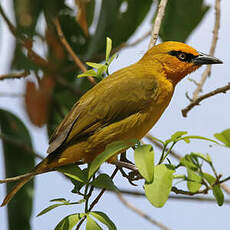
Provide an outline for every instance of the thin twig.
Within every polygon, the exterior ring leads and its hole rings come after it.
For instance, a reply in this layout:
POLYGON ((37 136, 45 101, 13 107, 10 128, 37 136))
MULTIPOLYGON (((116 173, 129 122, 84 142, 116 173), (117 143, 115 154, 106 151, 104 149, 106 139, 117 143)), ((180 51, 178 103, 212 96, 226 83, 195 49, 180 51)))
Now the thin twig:
POLYGON ((125 206, 133 211, 137 214, 145 219, 154 225, 155 225, 161 229, 166 230, 171 230, 168 227, 158 221, 154 220, 154 219, 132 204, 125 199, 124 198, 121 193, 117 193, 117 196, 118 198, 125 206))
POLYGON ((206 99, 213 96, 221 93, 226 93, 229 89, 230 91, 230 81, 226 86, 218 88, 210 92, 199 97, 182 110, 182 115, 185 117, 187 117, 187 113, 194 107, 198 105, 199 105, 199 103, 205 99, 206 99))
POLYGON ((230 176, 222 180, 217 181, 216 185, 217 184, 220 184, 230 180, 230 176))
POLYGON ((230 195, 230 189, 226 184, 222 184, 220 185, 225 192, 229 195, 230 195))
POLYGON ((6 15, 0 3, 0 14, 3 18, 7 24, 9 28, 9 29, 14 36, 16 37, 17 33, 16 27, 12 24, 6 15))
MULTIPOLYGON (((142 36, 136 40, 132 42, 128 43, 125 42, 121 44, 117 47, 114 47, 111 51, 111 55, 112 55, 120 51, 121 49, 133 47, 140 43, 141 42, 149 36, 151 35, 151 31, 146 32, 143 36, 142 36)), ((104 53, 93 57, 90 61, 96 62, 100 62, 100 61, 104 60, 105 53, 104 55, 104 53)))
POLYGON ((16 27, 12 24, 6 15, 0 3, 0 15, 2 16, 6 23, 8 27, 11 32, 15 37, 21 44, 24 47, 28 50, 28 55, 33 62, 38 63, 39 63, 39 65, 49 69, 50 66, 48 62, 43 58, 33 51, 32 46, 32 40, 28 39, 22 34, 18 32, 16 27))
POLYGON ((159 5, 158 8, 158 12, 154 22, 151 35, 151 39, 149 45, 149 49, 155 45, 157 40, 161 25, 162 20, 164 16, 167 3, 168 0, 161 0, 159 5))
MULTIPOLYGON (((215 21, 214 25, 212 41, 209 54, 212 56, 213 56, 216 48, 218 38, 218 34, 220 26, 220 0, 216 0, 215 3, 215 21)), ((211 65, 208 65, 202 75, 200 82, 199 82, 197 87, 193 94, 193 101, 195 101, 198 97, 198 96, 202 90, 203 87, 207 79, 211 72, 211 65)))
POLYGON ((111 54, 113 54, 124 48, 128 48, 133 47, 140 43, 141 42, 149 36, 151 35, 151 31, 146 32, 143 36, 142 36, 136 40, 132 42, 128 43, 125 42, 120 45, 121 46, 115 47, 113 50, 112 48, 111 54))
POLYGON ((25 71, 20 73, 16 73, 4 74, 0 75, 0 80, 11 79, 15 79, 26 78, 30 73, 29 71, 25 71))
MULTIPOLYGON (((83 64, 79 58, 75 53, 69 44, 65 37, 63 32, 59 21, 57 17, 55 20, 54 18, 54 23, 56 27, 58 34, 59 37, 61 42, 68 52, 73 59, 75 63, 81 70, 83 72, 87 71, 87 69, 84 64, 83 64)), ((91 83, 95 85, 96 83, 95 79, 93 77, 89 76, 88 78, 91 83)))
MULTIPOLYGON (((33 51, 32 46, 32 41, 28 40, 25 36, 19 33, 18 33, 16 28, 10 21, 7 17, 2 8, 0 4, 0 14, 4 19, 8 27, 11 32, 20 43, 21 45, 27 49, 28 53, 28 58, 36 64, 46 71, 49 71, 53 73, 53 71, 52 67, 47 60, 43 58, 35 52, 33 51)), ((73 88, 69 83, 64 81, 65 80, 60 77, 56 75, 58 74, 54 74, 58 83, 67 88, 74 94, 79 96, 81 94, 73 88)))
MULTIPOLYGON (((158 142, 148 133, 145 137, 149 140, 159 148, 162 149, 163 147, 163 145, 158 142)), ((224 191, 230 195, 230 188, 225 184, 220 184, 220 185, 224 191)), ((181 158, 181 156, 177 153, 175 151, 171 151, 171 155, 178 160, 182 159, 181 158)))
POLYGON ((76 227, 76 230, 79 230, 80 228, 80 227, 86 218, 86 216, 83 216, 82 219, 81 219, 76 227))
MULTIPOLYGON (((88 212, 90 212, 98 202, 106 190, 107 189, 103 188, 98 195, 93 201, 90 206, 88 210, 88 212)), ((81 225, 82 225, 83 221, 84 223, 85 218, 82 218, 80 222, 78 224, 76 228, 76 230, 79 230, 81 225)), ((118 171, 119 170, 117 166, 111 176, 111 179, 113 179, 118 171)))
POLYGON ((177 194, 187 195, 192 196, 198 194, 207 194, 210 188, 206 188, 202 190, 195 192, 185 191, 177 188, 173 186, 171 190, 173 192, 177 194))
MULTIPOLYGON (((145 136, 145 138, 146 138, 150 141, 157 147, 161 149, 163 149, 163 145, 155 140, 151 134, 147 133, 145 136)), ((170 155, 171 155, 178 160, 180 160, 182 158, 179 154, 172 150, 170 151, 170 155)), ((168 150, 167 148, 166 151, 168 150)))
MULTIPOLYGON (((100 193, 99 194, 91 204, 89 210, 87 211, 91 211, 93 208, 97 203, 105 191, 107 189, 102 189, 100 193)), ((111 176, 111 179, 113 179, 118 171, 119 171, 119 170, 117 166, 111 176)))
POLYGON ((0 183, 7 183, 17 181, 26 177, 33 175, 32 173, 27 173, 25 174, 21 174, 23 175, 8 178, 0 180, 0 183))
POLYGON ((138 170, 135 165, 132 164, 127 162, 121 161, 117 161, 119 160, 112 162, 110 163, 113 164, 117 166, 119 168, 125 168, 129 169, 133 171, 138 171, 138 170))
MULTIPOLYGON (((216 199, 211 198, 207 197, 195 196, 186 196, 170 195, 169 198, 169 200, 173 201, 177 200, 180 201, 184 201, 201 202, 207 202, 216 203, 216 199)), ((125 195, 146 197, 145 193, 143 192, 138 191, 134 190, 119 189, 119 191, 120 193, 125 195)), ((230 204, 230 200, 225 200, 224 203, 226 204, 230 204)), ((113 192, 115 191, 111 191, 109 192, 113 192)))

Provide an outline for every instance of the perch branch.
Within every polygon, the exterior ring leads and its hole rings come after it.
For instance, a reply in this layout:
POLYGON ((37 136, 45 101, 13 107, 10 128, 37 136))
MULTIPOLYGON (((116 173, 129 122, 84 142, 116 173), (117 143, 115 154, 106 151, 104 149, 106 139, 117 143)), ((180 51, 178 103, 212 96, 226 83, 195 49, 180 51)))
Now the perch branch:
MULTIPOLYGON (((220 26, 220 0, 216 0, 215 3, 215 21, 214 25, 212 41, 209 54, 212 56, 213 56, 216 48, 218 38, 218 34, 220 26)), ((202 75, 201 78, 200 82, 199 82, 197 87, 193 94, 193 101, 195 101, 198 97, 198 96, 202 90, 203 87, 207 79, 211 72, 211 65, 208 65, 202 75)))
MULTIPOLYGON (((186 196, 170 195, 169 198, 169 200, 174 201, 176 200, 181 201, 201 202, 205 202, 216 203, 216 200, 212 198, 199 196, 186 196)), ((133 196, 139 196, 144 197, 146 196, 144 192, 136 191, 138 190, 133 190, 119 189, 119 191, 121 194, 133 196)), ((229 199, 224 201, 225 204, 230 204, 230 200, 229 199)), ((110 190, 110 192, 114 192, 112 191, 110 190)))
POLYGON ((167 3, 168 0, 161 0, 159 4, 158 9, 157 15, 155 19, 155 21, 153 25, 151 36, 151 40, 150 41, 148 49, 149 47, 149 49, 155 45, 157 40, 160 29, 161 23, 164 16, 167 3))
POLYGON ((213 96, 221 93, 226 93, 229 89, 230 91, 230 81, 226 86, 218 88, 212 91, 197 98, 193 101, 186 107, 182 110, 182 115, 185 117, 187 117, 187 113, 194 107, 199 105, 199 103, 205 99, 206 99, 213 96))
POLYGON ((121 193, 117 193, 117 196, 120 201, 128 208, 135 212, 135 213, 151 223, 156 226, 163 230, 170 230, 169 228, 158 221, 155 220, 151 217, 145 213, 143 211, 139 209, 131 203, 126 200, 122 195, 121 193))
MULTIPOLYGON (((68 52, 73 59, 75 63, 81 70, 83 72, 87 71, 87 69, 84 64, 83 64, 79 58, 75 53, 66 39, 63 32, 59 21, 57 17, 54 21, 54 23, 56 27, 58 34, 59 37, 61 42, 68 52)), ((94 86, 96 83, 95 79, 94 78, 89 76, 88 79, 94 86)))
POLYGON ((24 72, 16 73, 4 74, 0 75, 0 80, 11 79, 16 79, 25 78, 31 73, 28 71, 22 71, 24 72))

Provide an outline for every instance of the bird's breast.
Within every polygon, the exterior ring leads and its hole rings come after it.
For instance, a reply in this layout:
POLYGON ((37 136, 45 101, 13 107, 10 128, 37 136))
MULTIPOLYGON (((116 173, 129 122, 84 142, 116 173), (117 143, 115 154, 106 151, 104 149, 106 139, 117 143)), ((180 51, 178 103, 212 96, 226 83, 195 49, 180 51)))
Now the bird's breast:
POLYGON ((166 80, 162 80, 158 82, 157 87, 153 96, 151 102, 148 107, 146 107, 143 113, 141 129, 141 138, 152 128, 159 119, 164 111, 167 107, 172 97, 174 90, 173 84, 170 81, 166 80))

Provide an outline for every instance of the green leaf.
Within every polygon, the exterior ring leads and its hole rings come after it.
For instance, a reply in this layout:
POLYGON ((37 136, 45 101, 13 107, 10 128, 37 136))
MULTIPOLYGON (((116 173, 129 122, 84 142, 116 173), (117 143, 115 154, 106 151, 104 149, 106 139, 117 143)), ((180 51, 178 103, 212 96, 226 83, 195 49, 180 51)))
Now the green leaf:
POLYGON ((202 180, 201 176, 200 176, 197 174, 192 170, 188 168, 187 167, 187 171, 188 177, 187 186, 190 192, 195 192, 199 191, 200 188, 202 184, 201 185, 202 180))
POLYGON ((194 153, 194 152, 190 154, 191 156, 196 158, 200 158, 209 163, 212 163, 211 157, 207 154, 207 155, 200 153, 194 153))
POLYGON ((202 173, 203 178, 205 178, 208 183, 212 186, 216 181, 216 178, 210 174, 206 173, 202 173))
POLYGON ((92 212, 88 213, 93 216, 98 220, 107 226, 109 230, 115 230, 117 229, 115 225, 111 220, 105 213, 97 211, 92 212))
POLYGON ((17 32, 19 32, 23 34, 27 34, 30 37, 32 37, 35 31, 35 27, 37 23, 38 19, 39 16, 42 11, 42 5, 41 1, 36 1, 32 2, 31 0, 22 0, 24 1, 18 0, 14 0, 14 9, 15 17, 17 28, 17 32))
POLYGON ((64 199, 54 199, 50 201, 52 202, 56 201, 59 202, 63 202, 60 204, 55 204, 51 205, 40 212, 37 216, 37 217, 42 215, 52 210, 57 207, 65 205, 71 205, 80 204, 86 201, 84 200, 86 199, 82 199, 76 202, 71 202, 71 203, 68 201, 64 199))
POLYGON ((224 143, 226 147, 230 147, 230 129, 227 129, 219 133, 215 133, 214 135, 216 139, 217 139, 223 143, 224 143))
POLYGON ((85 77, 92 76, 96 76, 97 75, 96 70, 95 72, 92 68, 91 70, 88 70, 81 74, 77 75, 77 78, 85 77))
POLYGON ((42 215, 60 206, 67 205, 64 203, 60 203, 62 204, 55 204, 51 205, 40 212, 37 216, 37 217, 42 215))
MULTIPOLYGON (((72 184, 73 182, 74 188, 71 192, 74 193, 80 194, 80 191, 82 188, 86 183, 84 183, 74 179, 71 179, 72 184)), ((86 178, 87 180, 88 176, 88 168, 84 168, 82 171, 83 175, 84 173, 84 178, 86 178)))
POLYGON ((154 177, 154 152, 152 146, 150 145, 144 144, 146 145, 138 146, 135 150, 134 155, 135 163, 140 173, 145 179, 148 182, 146 183, 150 183, 153 181, 154 177))
POLYGON ((86 62, 87 65, 96 69, 98 69, 106 65, 104 64, 102 64, 90 62, 86 62))
POLYGON ((191 136, 187 136, 179 138, 179 140, 183 140, 188 143, 189 143, 190 138, 191 139, 195 139, 204 140, 212 142, 216 144, 220 144, 214 140, 212 140, 212 139, 200 136, 190 135, 191 136))
POLYGON ((155 168, 154 176, 154 180, 153 183, 149 184, 145 184, 144 187, 147 199, 156 207, 163 207, 167 200, 172 187, 173 175, 174 171, 169 169, 168 169, 166 165, 160 164, 162 165, 157 165, 155 168))
POLYGON ((69 202, 64 198, 58 198, 50 200, 50 202, 60 202, 64 203, 65 202, 69 202))
POLYGON ((110 61, 109 60, 110 53, 112 48, 112 40, 108 37, 106 37, 106 62, 110 61))
POLYGON ((112 56, 108 61, 107 63, 109 67, 110 65, 114 59, 117 55, 116 53, 112 55, 112 56))
POLYGON ((67 216, 61 220, 55 228, 55 230, 72 230, 72 229, 79 221, 83 216, 83 214, 78 213, 76 214, 72 214, 67 216))
MULTIPOLYGON (((5 110, 0 109, 0 125, 2 140, 2 145, 5 163, 5 175, 7 178, 26 173, 28 173, 34 166, 35 155, 33 153, 32 143, 30 135, 28 130, 22 121, 17 117, 13 114, 5 110)), ((8 205, 8 217, 9 229, 13 230, 19 229, 28 230, 31 228, 30 224, 30 220, 32 212, 33 200, 33 181, 31 181, 24 186, 17 193, 10 203, 8 205)), ((7 192, 11 191, 15 183, 7 183, 7 192)))
POLYGON ((213 194, 216 199, 218 205, 221 206, 223 205, 224 201, 224 194, 220 187, 220 185, 214 185, 212 190, 213 192, 213 194))
POLYGON ((43 5, 45 9, 45 16, 50 18, 49 19, 51 20, 57 16, 60 11, 64 8, 64 0, 57 1, 55 0, 51 0, 47 1, 42 1, 43 3, 43 5))
POLYGON ((87 219, 86 230, 102 230, 102 228, 89 216, 87 216, 87 219))
POLYGON ((79 166, 72 164, 73 165, 63 166, 59 168, 58 167, 58 171, 63 173, 67 176, 75 180, 79 181, 83 183, 87 183, 88 182, 87 179, 86 175, 85 175, 79 167, 79 166))
POLYGON ((148 135, 148 138, 152 139, 154 141, 161 143, 163 146, 165 143, 165 142, 161 140, 160 139, 150 135, 148 135))
POLYGON ((160 32, 160 36, 163 41, 178 41, 185 42, 194 29, 197 27, 204 17, 204 16, 207 12, 209 8, 209 6, 205 4, 203 0, 168 0, 167 7, 166 5, 165 15, 162 21, 160 32))
POLYGON ((216 178, 210 174, 206 173, 204 173, 201 175, 205 178, 212 188, 213 194, 216 200, 218 205, 221 206, 223 205, 224 201, 224 195, 220 187, 220 185, 216 185, 215 182, 216 184, 216 178))
POLYGON ((88 27, 92 24, 94 16, 95 8, 95 0, 90 0, 92 1, 87 2, 86 9, 86 15, 87 19, 88 27))
POLYGON ((171 141, 175 141, 179 138, 187 134, 189 132, 185 131, 178 131, 171 136, 171 141))
POLYGON ((118 191, 118 189, 115 185, 110 177, 106 174, 100 174, 97 178, 93 180, 90 184, 98 188, 103 188, 114 191, 118 191))
POLYGON ((137 142, 137 140, 130 140, 128 141, 116 141, 106 146, 105 151, 100 154, 96 157, 90 165, 89 169, 88 178, 92 178, 90 177, 97 171, 101 164, 113 156, 124 151, 130 147, 135 145, 137 142))
POLYGON ((114 1, 102 0, 99 18, 95 33, 91 37, 86 58, 88 59, 94 56, 99 53, 103 53, 105 49, 105 42, 106 37, 110 37, 113 42, 113 47, 117 47, 124 42, 126 42, 135 31, 144 19, 151 8, 152 0, 139 1, 129 0, 126 1, 127 5, 127 9, 125 12, 121 12, 121 4, 125 1, 114 1))
POLYGON ((187 154, 182 158, 181 157, 180 164, 184 166, 185 166, 185 167, 193 170, 193 171, 198 169, 198 166, 192 162, 194 161, 191 160, 191 156, 187 154))
POLYGON ((186 176, 183 174, 175 174, 177 175, 173 175, 173 179, 181 179, 186 180, 186 176))
POLYGON ((108 66, 106 65, 101 66, 103 67, 98 68, 97 75, 96 77, 100 79, 102 79, 103 72, 104 74, 107 70, 108 66))

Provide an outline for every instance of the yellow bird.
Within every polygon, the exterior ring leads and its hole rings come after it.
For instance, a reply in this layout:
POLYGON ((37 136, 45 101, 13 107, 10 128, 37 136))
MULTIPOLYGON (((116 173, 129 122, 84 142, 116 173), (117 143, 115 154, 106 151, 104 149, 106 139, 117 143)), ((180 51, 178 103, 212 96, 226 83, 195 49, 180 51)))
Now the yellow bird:
POLYGON ((188 74, 194 71, 204 64, 216 64, 223 63, 219 59, 199 52, 193 48, 183 43, 170 41, 157 45, 152 48, 136 63, 120 70, 112 74, 104 79, 81 97, 57 128, 50 140, 50 144, 48 150, 49 155, 40 163, 25 177, 21 179, 3 201, 2 206, 7 204, 21 187, 31 179, 35 175, 55 170, 59 167, 80 161, 86 162, 90 162, 99 154, 103 152, 106 146, 114 141, 136 139, 141 139, 151 129, 161 116, 171 100, 176 84, 188 74))

